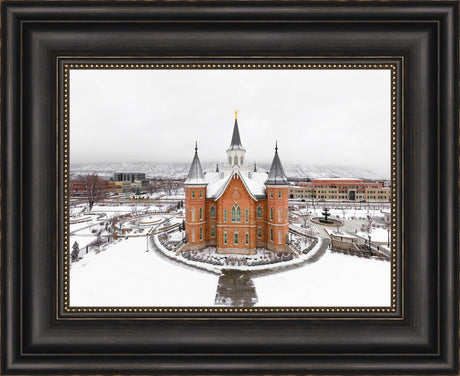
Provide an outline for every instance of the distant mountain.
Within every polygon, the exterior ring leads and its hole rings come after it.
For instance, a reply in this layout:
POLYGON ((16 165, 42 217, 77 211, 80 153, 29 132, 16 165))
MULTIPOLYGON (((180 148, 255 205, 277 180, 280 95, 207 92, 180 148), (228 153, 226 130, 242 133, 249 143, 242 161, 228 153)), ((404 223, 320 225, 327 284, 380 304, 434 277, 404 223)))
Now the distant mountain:
MULTIPOLYGON (((78 164, 71 164, 70 172, 71 178, 79 175, 94 174, 105 177, 110 177, 116 172, 122 172, 145 173, 147 178, 159 177, 160 178, 171 178, 178 179, 186 177, 190 167, 190 163, 163 163, 141 162, 133 162, 129 163, 100 163, 78 164)), ((369 170, 361 168, 338 166, 321 166, 290 164, 284 164, 285 174, 292 179, 323 178, 337 177, 348 178, 382 179, 386 176, 381 176, 369 170)), ((215 171, 216 163, 202 163, 203 171, 215 171)), ((270 165, 258 164, 257 167, 259 171, 268 170, 270 165)))

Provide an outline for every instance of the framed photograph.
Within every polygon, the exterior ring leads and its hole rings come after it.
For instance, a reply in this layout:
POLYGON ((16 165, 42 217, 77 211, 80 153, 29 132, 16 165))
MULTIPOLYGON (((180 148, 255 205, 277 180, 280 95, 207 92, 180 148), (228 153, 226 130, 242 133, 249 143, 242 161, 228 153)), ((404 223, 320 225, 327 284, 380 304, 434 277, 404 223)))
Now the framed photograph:
POLYGON ((38 2, 2 1, 2 335, 2 374, 290 374, 458 374, 458 225, 459 169, 458 98, 458 2, 250 2, 38 2))
POLYGON ((391 155, 396 159, 396 146, 391 153, 390 139, 396 128, 396 92, 396 64, 340 64, 337 60, 332 64, 234 64, 216 63, 210 68, 205 64, 119 64, 112 70, 109 64, 64 64, 64 102, 68 109, 64 122, 70 153, 68 211, 70 249, 65 249, 65 273, 69 288, 64 305, 70 313, 106 307, 112 311, 125 307, 180 307, 185 311, 197 306, 220 313, 220 307, 267 307, 293 307, 291 311, 320 309, 366 311, 372 306, 384 313, 396 310, 396 269, 397 252, 390 247, 391 190, 391 155), (263 145, 269 134, 273 137, 271 145, 263 145), (368 155, 366 167, 362 163, 362 153, 368 155), (231 110, 236 103, 241 110, 231 110))

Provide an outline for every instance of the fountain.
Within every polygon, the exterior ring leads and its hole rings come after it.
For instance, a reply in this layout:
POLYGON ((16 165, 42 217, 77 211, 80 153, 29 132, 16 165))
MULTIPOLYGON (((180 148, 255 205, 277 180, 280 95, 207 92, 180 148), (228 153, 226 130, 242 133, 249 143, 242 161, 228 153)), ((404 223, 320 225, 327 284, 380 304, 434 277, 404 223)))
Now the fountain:
POLYGON ((329 210, 328 208, 324 208, 322 215, 325 217, 323 218, 325 219, 321 218, 318 220, 322 223, 329 224, 333 224, 334 222, 333 220, 329 219, 328 220, 328 216, 330 216, 329 210))
POLYGON ((343 222, 339 220, 330 218, 327 218, 331 216, 331 215, 328 208, 324 208, 322 214, 325 218, 317 217, 311 218, 312 223, 328 226, 337 226, 338 229, 338 227, 343 225, 343 222))

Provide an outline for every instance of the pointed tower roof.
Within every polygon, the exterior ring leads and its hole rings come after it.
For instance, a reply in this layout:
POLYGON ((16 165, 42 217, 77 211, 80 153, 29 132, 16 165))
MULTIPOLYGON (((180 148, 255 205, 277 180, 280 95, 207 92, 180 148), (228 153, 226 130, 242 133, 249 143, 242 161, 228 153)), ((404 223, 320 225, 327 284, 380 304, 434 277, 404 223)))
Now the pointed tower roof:
POLYGON ((219 172, 219 166, 217 162, 216 167, 216 172, 219 172))
POLYGON ((195 153, 189 172, 184 184, 199 185, 207 184, 205 180, 203 172, 197 151, 198 150, 196 142, 195 149, 195 153))
POLYGON ((254 167, 253 172, 257 172, 257 168, 256 163, 254 163, 254 167))
POLYGON ((278 155, 278 151, 277 142, 275 148, 275 153, 270 169, 268 176, 268 178, 265 183, 265 185, 287 185, 288 181, 281 163, 280 159, 278 155))
POLYGON ((241 143, 240 135, 238 125, 237 116, 237 112, 239 111, 235 111, 235 121, 234 126, 231 143, 229 149, 226 151, 233 150, 241 150, 245 151, 241 143))

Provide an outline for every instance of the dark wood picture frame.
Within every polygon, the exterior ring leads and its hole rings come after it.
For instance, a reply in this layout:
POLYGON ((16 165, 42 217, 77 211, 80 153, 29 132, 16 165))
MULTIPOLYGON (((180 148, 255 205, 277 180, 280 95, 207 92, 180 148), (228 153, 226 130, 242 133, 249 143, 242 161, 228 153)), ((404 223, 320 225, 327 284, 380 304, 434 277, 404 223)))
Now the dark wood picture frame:
POLYGON ((268 2, 74 2, 2 1, 2 148, 1 343, 1 374, 25 374, 431 374, 458 374, 458 264, 459 162, 458 103, 459 1, 311 2, 296 1, 268 2), (396 290, 398 309, 390 314, 378 312, 331 312, 320 314, 274 312, 258 315, 235 312, 220 314, 199 311, 192 314, 109 312, 67 314, 60 309, 65 287, 59 253, 65 242, 64 210, 66 165, 62 121, 65 105, 59 85, 64 78, 59 62, 109 61, 114 63, 157 61, 173 63, 264 62, 294 64, 311 57, 320 62, 370 63, 390 61, 401 69, 396 89, 402 94, 395 116, 398 120, 394 174, 397 184, 396 220, 398 257, 405 258, 394 271, 401 278, 396 290))

